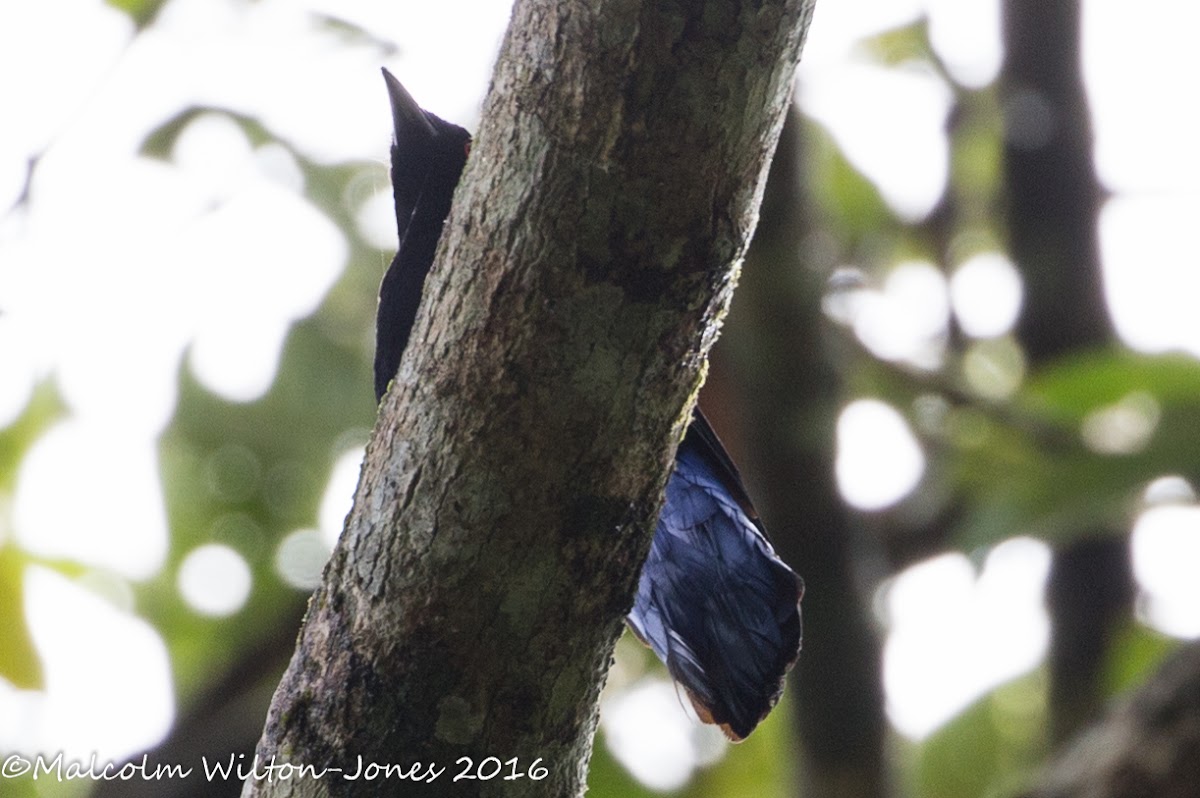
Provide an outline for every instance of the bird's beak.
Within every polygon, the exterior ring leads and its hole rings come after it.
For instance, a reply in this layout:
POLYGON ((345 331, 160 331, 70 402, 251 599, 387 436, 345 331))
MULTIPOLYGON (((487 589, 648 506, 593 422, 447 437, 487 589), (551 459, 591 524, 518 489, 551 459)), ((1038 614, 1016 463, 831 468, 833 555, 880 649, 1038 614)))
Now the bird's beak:
POLYGON ((431 140, 436 137, 436 130, 412 97, 399 81, 384 67, 382 71, 387 85, 392 111, 395 135, 398 141, 403 137, 416 135, 431 140))

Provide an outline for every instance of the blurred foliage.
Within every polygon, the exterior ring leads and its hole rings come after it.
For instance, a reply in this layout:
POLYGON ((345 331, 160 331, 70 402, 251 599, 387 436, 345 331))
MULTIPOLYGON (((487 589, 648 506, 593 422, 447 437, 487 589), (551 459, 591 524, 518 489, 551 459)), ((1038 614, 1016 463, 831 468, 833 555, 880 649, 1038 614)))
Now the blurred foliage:
POLYGON ((285 145, 293 155, 299 155, 294 148, 288 145, 253 117, 227 109, 208 106, 192 106, 181 111, 160 125, 143 141, 139 151, 145 156, 169 162, 176 143, 183 131, 196 119, 205 114, 212 114, 228 118, 240 128, 252 145, 257 146, 274 141, 285 145))
MULTIPOLYGON (((374 420, 370 365, 370 333, 383 256, 360 237, 354 219, 364 186, 387 181, 382 163, 318 164, 252 116, 210 106, 185 109, 147 133, 140 152, 169 163, 179 134, 202 114, 220 114, 235 121, 253 145, 278 142, 298 160, 305 179, 305 196, 340 227, 350 247, 350 264, 317 310, 290 330, 273 386, 260 400, 232 403, 209 392, 183 367, 175 416, 158 443, 171 538, 166 566, 154 577, 134 586, 135 610, 158 630, 169 649, 181 711, 186 715, 196 697, 239 667, 239 660, 296 616, 307 595, 285 584, 275 571, 275 554, 284 535, 317 524, 318 505, 335 458, 366 440, 374 420), (224 543, 245 557, 253 575, 253 589, 246 606, 229 618, 204 617, 185 604, 177 587, 179 565, 191 550, 211 541, 224 543)), ((944 362, 933 370, 880 361, 854 342, 852 332, 839 328, 832 346, 850 396, 877 396, 905 413, 930 459, 922 487, 878 522, 883 537, 914 520, 948 519, 937 546, 973 551, 1024 533, 1058 544, 1101 522, 1126 531, 1146 483, 1167 473, 1200 480, 1200 363, 1183 356, 1139 356, 1118 348, 1073 354, 1027 376, 1006 396, 985 395, 964 376, 965 342, 948 330, 944 362)), ((905 224, 889 209, 876 186, 850 163, 829 133, 810 122, 805 132, 805 178, 826 262, 859 264, 867 282, 879 281, 900 258, 919 256, 950 267, 1004 239, 996 214, 1002 137, 994 86, 970 91, 953 83, 932 52, 923 20, 864 42, 865 51, 883 65, 927 62, 955 91, 950 184, 937 218, 952 210, 948 231, 929 221, 905 224)), ((967 798, 1010 794, 1044 761, 1045 674, 1039 669, 994 689, 923 742, 895 741, 909 794, 923 798, 967 798)), ((28 449, 65 412, 50 383, 41 386, 19 419, 0 433, 0 677, 22 690, 41 688, 41 669, 23 613, 23 576, 33 562, 76 578, 87 569, 73 562, 47 562, 23 551, 4 532, 17 472, 28 449)), ((696 775, 678 796, 787 796, 793 794, 796 738, 784 712, 776 712, 751 739, 696 775)), ((1108 687, 1114 694, 1137 683, 1173 644, 1136 625, 1109 652, 1108 687)), ((590 766, 589 796, 652 796, 613 758, 600 733, 590 766)), ((163 0, 109 0, 142 27, 152 24, 163 0)), ((35 795, 30 782, 16 778, 0 786, 4 795, 35 795)), ((285 657, 293 637, 284 632, 280 646, 285 657)))
POLYGON ((157 15, 166 4, 166 0, 105 0, 111 5, 129 15, 139 29, 144 28, 152 24, 157 15))
MULTIPOLYGON (((1140 494, 1150 481, 1164 475, 1178 475, 1193 481, 1200 477, 1200 362, 1183 355, 1149 356, 1115 349, 1075 353, 1029 375, 1011 397, 1000 401, 975 394, 967 383, 934 374, 874 363, 856 371, 852 384, 857 391, 883 398, 902 410, 938 457, 934 467, 948 471, 957 507, 953 540, 965 551, 998 543, 1020 532, 1060 544, 1101 525, 1125 529, 1140 505, 1140 494)), ((917 493, 908 502, 929 500, 929 493, 917 493)))
POLYGON ((898 66, 908 63, 927 63, 932 49, 929 39, 928 20, 922 17, 911 24, 888 30, 867 39, 862 44, 862 49, 875 61, 886 66, 898 66))
POLYGON ((726 761, 718 766, 701 771, 689 786, 686 795, 701 798, 705 796, 725 796, 729 798, 786 798, 794 794, 795 775, 788 766, 789 761, 793 761, 797 743, 794 731, 786 722, 791 716, 788 697, 786 693, 781 703, 755 731, 754 735, 727 752, 726 761))
POLYGON ((1195 481, 1200 465, 1200 362, 1180 356, 1150 357, 1115 351, 1078 354, 1033 374, 1011 402, 1015 421, 985 433, 978 444, 963 452, 962 477, 972 497, 970 516, 965 519, 960 538, 965 546, 994 543, 1020 529, 1060 543, 1088 529, 1109 526, 1126 530, 1142 489, 1157 476, 1173 473, 1195 481))
POLYGON ((816 212, 820 214, 823 228, 838 231, 838 240, 842 247, 853 252, 869 249, 880 250, 888 230, 898 232, 897 224, 884 202, 877 188, 846 159, 831 136, 820 127, 811 124, 806 130, 805 142, 811 181, 823 189, 813 197, 816 212))
MULTIPOLYGON (((220 712, 195 700, 214 691, 218 701, 254 685, 222 682, 232 674, 252 673, 263 682, 265 701, 288 659, 308 593, 287 584, 276 571, 278 544, 292 531, 316 528, 318 510, 334 461, 347 450, 365 445, 375 418, 371 371, 371 335, 378 280, 387 256, 362 240, 353 217, 368 188, 387 184, 381 163, 316 164, 254 118, 219 108, 188 107, 146 134, 140 153, 170 163, 175 142, 186 127, 205 114, 219 114, 235 121, 253 146, 280 143, 295 157, 305 178, 305 197, 337 224, 350 246, 350 264, 311 317, 294 324, 284 344, 276 379, 266 394, 253 402, 232 402, 214 394, 198 383, 185 363, 179 374, 179 394, 174 416, 159 440, 159 463, 170 532, 170 546, 164 567, 150 579, 132 585, 135 612, 155 626, 170 654, 182 728, 189 722, 188 712, 220 712), (244 558, 252 574, 252 590, 246 603, 231 617, 211 617, 186 604, 178 586, 180 565, 191 551, 209 542, 227 545, 244 558), (263 651, 262 645, 273 640, 276 651, 263 651)), ((32 561, 76 578, 91 570, 79 564, 33 558, 0 534, 0 676, 19 688, 40 688, 41 668, 26 624, 23 602, 23 570, 32 561)), ((23 455, 65 411, 51 386, 45 385, 16 422, 0 431, 0 497, 12 494, 23 455)), ((85 782, 39 787, 40 795, 79 795, 85 782)), ((22 794, 29 786, 25 779, 9 779, 0 790, 3 795, 22 794)), ((261 729, 265 702, 249 725, 261 729)), ((237 742, 252 747, 254 736, 237 742)))
POLYGON ((0 650, 0 675, 19 689, 40 689, 43 685, 41 668, 29 630, 24 622, 24 556, 15 546, 0 547, 0 639, 4 640, 4 648, 0 650))
POLYGON ((55 392, 49 384, 43 383, 37 389, 21 416, 6 428, 0 429, 0 642, 0 677, 7 680, 19 689, 40 689, 43 685, 43 673, 30 632, 25 622, 24 579, 27 566, 33 563, 58 569, 70 575, 77 574, 80 569, 70 563, 58 563, 31 556, 9 541, 4 533, 8 498, 15 492, 17 473, 23 457, 41 434, 63 415, 64 409, 55 392))
POLYGON ((912 751, 915 761, 911 774, 913 794, 935 798, 968 798, 1008 794, 1036 766, 1046 745, 1044 737, 1046 717, 1044 698, 1046 686, 1044 673, 1040 670, 1001 686, 977 701, 912 751))
MULTIPOLYGON (((316 527, 319 506, 334 460, 349 448, 365 445, 374 417, 369 346, 380 254, 360 239, 353 218, 364 173, 382 182, 378 164, 319 165, 256 119, 222 109, 191 107, 181 112, 148 134, 141 151, 148 156, 169 160, 175 141, 188 124, 205 114, 220 114, 236 122, 253 145, 279 143, 294 155, 305 177, 305 196, 337 224, 351 246, 351 263, 312 316, 294 325, 283 347, 276 379, 264 397, 248 403, 230 402, 209 392, 183 369, 175 418, 160 438, 161 469, 172 538, 167 566, 156 577, 138 586, 138 601, 142 614, 164 633, 181 693, 204 688, 223 667, 231 667, 259 640, 275 631, 281 617, 291 624, 307 594, 286 584, 276 571, 275 560, 280 540, 295 530, 316 527), (183 602, 175 583, 179 565, 189 552, 204 543, 224 543, 242 555, 252 570, 254 591, 235 618, 210 618, 197 613, 183 602)), ((281 636, 289 647, 295 635, 291 633, 281 636)))
POLYGON ((218 662, 229 662, 304 597, 281 581, 274 567, 278 543, 286 533, 315 525, 319 504, 334 459, 349 446, 365 444, 373 409, 369 390, 356 397, 341 386, 365 385, 370 375, 361 354, 323 336, 315 319, 294 327, 285 346, 276 383, 264 398, 247 404, 230 403, 206 391, 185 373, 175 420, 162 437, 159 449, 173 541, 167 567, 155 578, 139 586, 139 602, 147 619, 172 634, 166 637, 181 684, 194 683, 218 662), (179 561, 195 547, 208 542, 224 543, 239 552, 252 568, 255 588, 237 624, 198 615, 183 602, 174 583, 179 561))
MULTIPOLYGON (((1036 775, 1048 749, 1047 678, 1044 667, 993 689, 928 738, 905 752, 914 762, 909 772, 909 793, 924 798, 996 798, 1017 793, 1036 775)), ((1132 623, 1108 654, 1107 694, 1114 697, 1148 676, 1175 646, 1167 639, 1132 623)))

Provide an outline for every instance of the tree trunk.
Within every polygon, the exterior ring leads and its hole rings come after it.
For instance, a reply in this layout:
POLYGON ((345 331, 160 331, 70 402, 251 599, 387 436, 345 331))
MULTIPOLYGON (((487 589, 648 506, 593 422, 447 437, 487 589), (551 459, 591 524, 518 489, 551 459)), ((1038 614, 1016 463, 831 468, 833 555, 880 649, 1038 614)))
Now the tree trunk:
MULTIPOLYGON (((1010 248, 1025 284, 1025 305, 1016 331, 1034 369, 1053 359, 1112 343, 1112 334, 1102 289, 1097 219, 1102 194, 1093 163, 1091 124, 1080 62, 1080 3, 1076 0, 1048 3, 1037 0, 1006 0, 1004 7, 1006 57, 1001 77, 1006 119, 1005 162, 1010 248)), ((1056 550, 1047 588, 1047 606, 1051 617, 1050 682, 1051 739, 1060 744, 1097 715, 1103 705, 1099 678, 1114 630, 1131 616, 1134 590, 1127 540, 1117 529, 1079 530, 1080 541, 1056 550)))
POLYGON ((274 699, 244 795, 395 795, 414 789, 401 775, 371 769, 395 763, 418 778, 441 773, 419 788, 424 795, 581 795, 600 695, 621 618, 629 607, 671 461, 756 217, 767 165, 776 144, 811 7, 811 0, 716 0, 559 2, 518 0, 477 137, 396 383, 384 401, 346 527, 309 609, 294 657, 274 699), (271 761, 314 768, 314 772, 266 771, 271 761))
POLYGON ((1042 363, 1071 352, 1101 346, 1111 341, 1111 328, 1103 295, 1096 219, 1102 197, 1093 162, 1091 123, 1080 61, 1080 0, 1046 3, 1039 0, 1006 0, 1003 8, 1005 57, 1000 79, 1004 110, 1005 134, 1004 158, 1010 250, 1025 283, 1024 309, 1018 322, 1018 336, 1031 362, 1042 363))

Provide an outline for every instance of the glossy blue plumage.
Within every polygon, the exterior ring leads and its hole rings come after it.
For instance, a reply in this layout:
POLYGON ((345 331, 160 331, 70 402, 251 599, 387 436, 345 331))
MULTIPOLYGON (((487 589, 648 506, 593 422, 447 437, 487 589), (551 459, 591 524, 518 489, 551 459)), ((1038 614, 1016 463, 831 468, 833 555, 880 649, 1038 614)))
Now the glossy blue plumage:
POLYGON ((634 605, 627 619, 636 636, 651 647, 686 691, 702 720, 719 724, 734 740, 746 737, 775 704, 783 688, 783 678, 798 654, 801 638, 800 599, 803 587, 794 573, 777 556, 751 512, 738 476, 705 419, 697 412, 677 455, 647 561, 643 568, 634 605))

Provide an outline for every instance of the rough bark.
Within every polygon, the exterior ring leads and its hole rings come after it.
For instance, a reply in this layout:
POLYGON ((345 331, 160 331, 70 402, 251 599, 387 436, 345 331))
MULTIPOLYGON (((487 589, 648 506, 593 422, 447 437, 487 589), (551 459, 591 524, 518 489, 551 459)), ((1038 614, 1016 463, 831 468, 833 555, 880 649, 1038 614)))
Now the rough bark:
MULTIPOLYGON (((812 7, 811 0, 599 1, 589 4, 518 0, 477 137, 397 380, 382 406, 348 522, 309 609, 295 655, 273 701, 258 752, 260 761, 356 770, 358 762, 448 769, 418 791, 430 795, 581 795, 596 719, 597 699, 648 542, 665 477, 750 234, 812 7), (504 764, 499 777, 453 782, 465 756, 474 772, 490 756, 504 764), (514 772, 528 774, 538 758, 546 776, 504 779, 514 772)), ((395 775, 370 782, 328 772, 324 778, 247 779, 244 795, 395 795, 415 788, 395 775)))
MULTIPOLYGON (((1097 222, 1102 193, 1093 165, 1091 125, 1080 63, 1080 6, 1078 1, 1047 3, 1036 0, 1005 0, 1004 15, 1006 57, 1001 76, 1006 122, 1005 167, 1010 248, 1025 283, 1025 305, 1018 324, 1018 336, 1033 368, 1064 355, 1109 344, 1113 337, 1103 296, 1097 222)), ((1096 716, 1102 707, 1099 678, 1112 633, 1131 614, 1134 591, 1127 542, 1117 529, 1082 530, 1085 539, 1056 551, 1046 593, 1052 628, 1049 659, 1051 738, 1060 743, 1096 716)))
POLYGON ((1192 643, 1174 654, 1149 681, 1086 733, 1049 769, 1036 788, 1024 794, 1024 798, 1200 798, 1200 645, 1192 643))
POLYGON ((747 454, 741 459, 777 550, 805 576, 805 651, 792 676, 794 709, 802 747, 800 795, 827 798, 871 798, 886 794, 885 729, 879 643, 857 585, 855 540, 849 515, 837 491, 833 471, 834 433, 841 395, 840 382, 824 343, 826 328, 821 303, 831 264, 815 263, 803 242, 810 241, 803 178, 801 119, 797 111, 786 124, 770 172, 758 230, 749 251, 727 337, 721 342, 745 353, 737 358, 739 419, 747 454))

